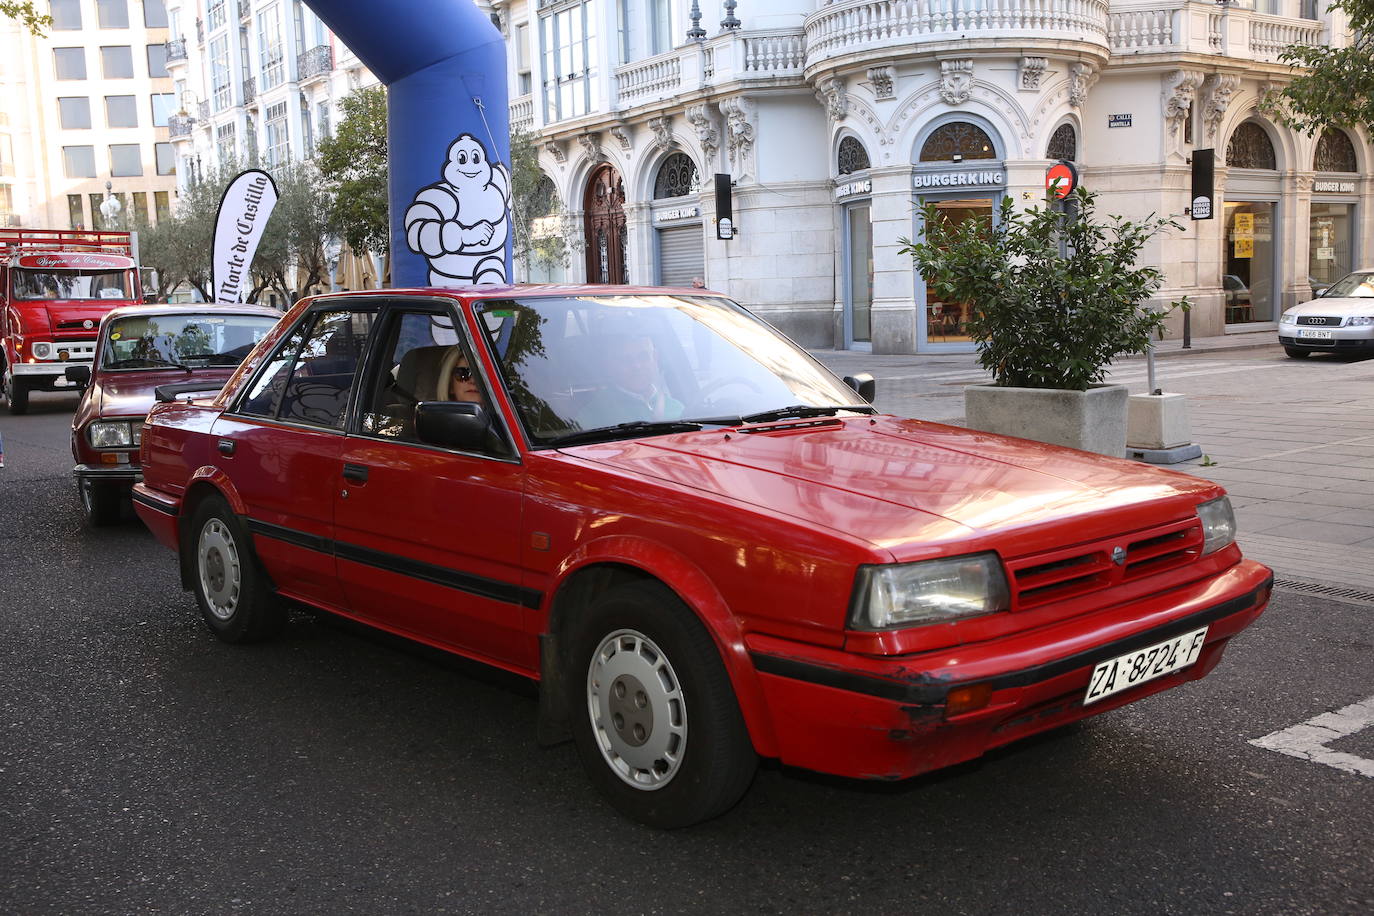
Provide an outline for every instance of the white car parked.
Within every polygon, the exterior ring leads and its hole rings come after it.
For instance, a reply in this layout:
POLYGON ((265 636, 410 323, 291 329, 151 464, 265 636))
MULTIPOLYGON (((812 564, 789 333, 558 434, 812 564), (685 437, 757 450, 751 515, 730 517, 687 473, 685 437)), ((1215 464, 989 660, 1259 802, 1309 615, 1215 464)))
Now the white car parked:
POLYGON ((1292 358, 1305 358, 1314 352, 1331 352, 1355 355, 1374 355, 1374 269, 1351 272, 1329 287, 1318 297, 1284 312, 1281 316, 1278 335, 1287 355, 1292 358))

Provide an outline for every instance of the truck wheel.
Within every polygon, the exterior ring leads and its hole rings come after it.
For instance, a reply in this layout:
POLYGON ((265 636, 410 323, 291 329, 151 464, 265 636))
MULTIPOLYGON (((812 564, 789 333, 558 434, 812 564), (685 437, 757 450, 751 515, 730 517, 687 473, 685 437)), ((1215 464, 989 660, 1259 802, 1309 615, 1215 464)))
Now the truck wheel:
POLYGON ((194 512, 183 548, 192 551, 194 592, 203 618, 212 632, 224 642, 243 643, 264 640, 279 632, 286 620, 285 607, 270 588, 253 554, 247 531, 221 497, 209 497, 194 512))
POLYGON ((4 395, 5 405, 9 413, 13 415, 21 415, 27 412, 29 404, 29 388, 26 380, 20 377, 10 376, 4 387, 4 395))
POLYGON ((113 525, 121 520, 122 514, 123 493, 122 488, 90 479, 80 479, 78 485, 84 519, 92 526, 99 527, 113 525))
POLYGON ((658 828, 683 827, 715 817, 732 807, 749 787, 758 762, 722 661, 710 635, 687 607, 668 589, 657 582, 635 582, 610 590, 595 601, 573 634, 566 683, 577 750, 592 782, 618 810, 633 820, 658 828))

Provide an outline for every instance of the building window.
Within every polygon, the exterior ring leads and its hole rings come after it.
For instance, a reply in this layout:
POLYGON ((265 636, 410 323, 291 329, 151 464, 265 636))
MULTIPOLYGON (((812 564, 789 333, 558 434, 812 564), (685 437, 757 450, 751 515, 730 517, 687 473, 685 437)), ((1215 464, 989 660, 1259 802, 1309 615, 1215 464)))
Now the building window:
POLYGON ((1355 224, 1355 205, 1346 203, 1328 203, 1314 200, 1310 206, 1308 283, 1330 285, 1353 269, 1352 252, 1353 228, 1355 224))
POLYGON ((258 142, 257 117, 255 113, 249 112, 245 119, 245 137, 244 146, 249 163, 256 165, 259 157, 258 142))
POLYGON ((141 155, 139 144, 112 144, 109 148, 110 152, 111 170, 112 177, 138 177, 143 175, 141 155))
POLYGON ((328 102, 320 102, 317 107, 319 131, 321 137, 326 137, 330 136, 331 125, 330 116, 330 108, 328 102))
POLYGON ((127 0, 96 0, 99 27, 103 29, 128 28, 129 22, 127 0))
POLYGON ((51 0, 50 13, 53 19, 52 29, 57 30, 79 30, 83 28, 82 21, 80 0, 51 0))
POLYGON ((522 23, 515 26, 516 39, 515 43, 516 51, 516 66, 518 81, 518 94, 522 96, 532 93, 532 78, 530 56, 529 23, 522 23))
POLYGON ((153 78, 164 78, 169 76, 166 66, 167 55, 165 43, 146 45, 146 53, 149 76, 153 78))
POLYGON ((154 209, 156 218, 159 223, 170 218, 169 192, 165 191, 154 191, 154 209))
POLYGON ((233 163, 236 159, 235 132, 233 123, 219 125, 216 129, 216 148, 220 165, 224 166, 233 163))
POLYGON ((304 154, 304 158, 310 158, 314 155, 315 147, 315 139, 310 106, 305 97, 301 95, 300 102, 300 113, 304 154))
POLYGON ((60 125, 62 129, 91 129, 91 119, 89 99, 85 97, 64 97, 58 99, 59 105, 60 125))
POLYGON ((169 23, 166 7, 164 0, 143 0, 144 24, 146 28, 167 28, 169 23))
POLYGON ((1349 137, 1343 130, 1327 129, 1322 134, 1317 145, 1314 165, 1315 171, 1355 173, 1359 170, 1354 147, 1349 137))
POLYGON ((287 120, 287 103, 283 101, 269 106, 266 112, 266 126, 267 160, 269 167, 275 167, 289 160, 289 136, 287 120))
POLYGON ((67 199, 69 215, 69 224, 71 229, 85 229, 84 204, 84 200, 80 194, 68 194, 67 199))
POLYGON ((99 193, 88 194, 91 216, 91 225, 94 230, 102 230, 113 228, 107 224, 103 213, 100 208, 105 199, 104 195, 99 193))
POLYGON ((693 192, 697 184, 697 169, 692 159, 687 154, 679 152, 668 156, 659 168, 656 176, 654 190, 654 199, 660 199, 684 196, 693 192))
POLYGON ((838 174, 847 175, 870 168, 870 163, 868 155, 863 145, 857 138, 846 136, 840 142, 837 159, 838 174))
POLYGON ((146 225, 149 221, 149 212, 146 192, 135 192, 131 194, 133 210, 133 217, 135 225, 146 225))
POLYGON ((54 48, 55 74, 57 80, 84 80, 87 76, 84 52, 84 48, 77 47, 54 48))
POLYGON ((651 55, 655 55, 669 51, 673 47, 671 31, 672 24, 671 13, 671 0, 650 0, 650 9, 651 55))
POLYGON ((155 93, 150 96, 153 127, 168 127, 170 117, 176 110, 176 97, 174 93, 155 93))
POLYGON ((176 175, 176 157, 171 143, 163 142, 157 142, 155 146, 156 174, 160 176, 176 175))
POLYGON ((212 88, 215 110, 219 111, 228 108, 231 103, 231 94, 229 57, 227 36, 221 35, 210 41, 210 57, 212 88))
POLYGON ((63 146, 63 153, 65 178, 96 178, 94 147, 89 145, 83 146, 63 146))
POLYGON ((136 97, 132 95, 120 95, 118 96, 106 96, 105 101, 107 128, 138 128, 136 97))
POLYGON ((207 7, 206 24, 208 30, 212 31, 224 25, 225 21, 225 5, 224 0, 210 0, 207 7))
POLYGON ((1226 165, 1235 168, 1242 168, 1274 170, 1277 166, 1275 152, 1271 141, 1265 130, 1256 122, 1245 122, 1238 127, 1229 140, 1226 153, 1226 165))
POLYGON ((540 21, 541 50, 544 60, 544 84, 545 120, 551 122, 583 115, 589 111, 591 87, 596 75, 595 21, 588 0, 543 16, 540 21))
POLYGON ((1066 123, 1057 128, 1051 137, 1047 150, 1046 157, 1051 160, 1076 161, 1077 144, 1075 128, 1070 124, 1066 123))
POLYGON ((262 11, 258 18, 259 28, 259 42, 262 89, 269 89, 281 84, 284 78, 284 54, 278 6, 273 5, 262 11))
POLYGON ((923 162, 932 162, 989 159, 998 158, 993 142, 981 128, 968 122, 957 121, 942 125, 931 134, 922 147, 919 159, 923 162))
POLYGON ((131 46, 102 46, 101 51, 103 76, 107 79, 132 79, 134 75, 131 46))

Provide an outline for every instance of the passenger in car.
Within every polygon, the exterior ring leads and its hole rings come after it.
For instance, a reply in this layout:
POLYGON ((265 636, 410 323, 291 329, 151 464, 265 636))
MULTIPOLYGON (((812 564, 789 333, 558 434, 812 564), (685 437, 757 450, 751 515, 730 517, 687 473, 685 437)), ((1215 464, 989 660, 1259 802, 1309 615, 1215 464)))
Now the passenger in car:
POLYGON ((445 370, 441 376, 441 381, 446 382, 446 388, 442 394, 442 399, 475 403, 486 406, 486 401, 467 358, 460 347, 454 346, 444 362, 445 370))
POLYGON ((663 386, 654 343, 648 335, 607 335, 603 352, 608 355, 609 371, 612 383, 596 393, 578 415, 579 425, 585 429, 636 421, 671 420, 682 416, 684 405, 669 394, 663 386))

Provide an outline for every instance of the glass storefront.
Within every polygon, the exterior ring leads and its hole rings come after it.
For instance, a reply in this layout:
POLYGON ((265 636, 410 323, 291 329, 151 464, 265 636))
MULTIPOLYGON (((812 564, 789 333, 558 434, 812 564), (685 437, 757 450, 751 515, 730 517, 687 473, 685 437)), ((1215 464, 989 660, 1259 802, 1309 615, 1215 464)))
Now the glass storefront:
MULTIPOLYGON (((972 304, 942 300, 931 286, 925 284, 925 341, 932 344, 967 343, 971 341, 966 328, 966 323, 972 309, 972 304)), ((946 221, 958 226, 971 218, 990 224, 993 218, 994 197, 979 197, 962 199, 922 201, 922 205, 932 205, 946 221)))
POLYGON ((1310 285, 1324 287, 1336 281, 1353 269, 1352 254, 1354 215, 1354 205, 1346 203, 1325 203, 1315 200, 1311 204, 1309 228, 1309 254, 1308 281, 1310 285))
POLYGON ((1271 202, 1247 202, 1225 203, 1225 268, 1223 278, 1223 288, 1225 296, 1225 323, 1238 324, 1275 321, 1276 316, 1275 306, 1277 295, 1275 230, 1278 204, 1271 202))
POLYGON ((846 267, 845 308, 847 325, 846 330, 846 346, 871 344, 871 310, 873 294, 873 253, 870 202, 849 204, 845 209, 846 229, 846 267))

